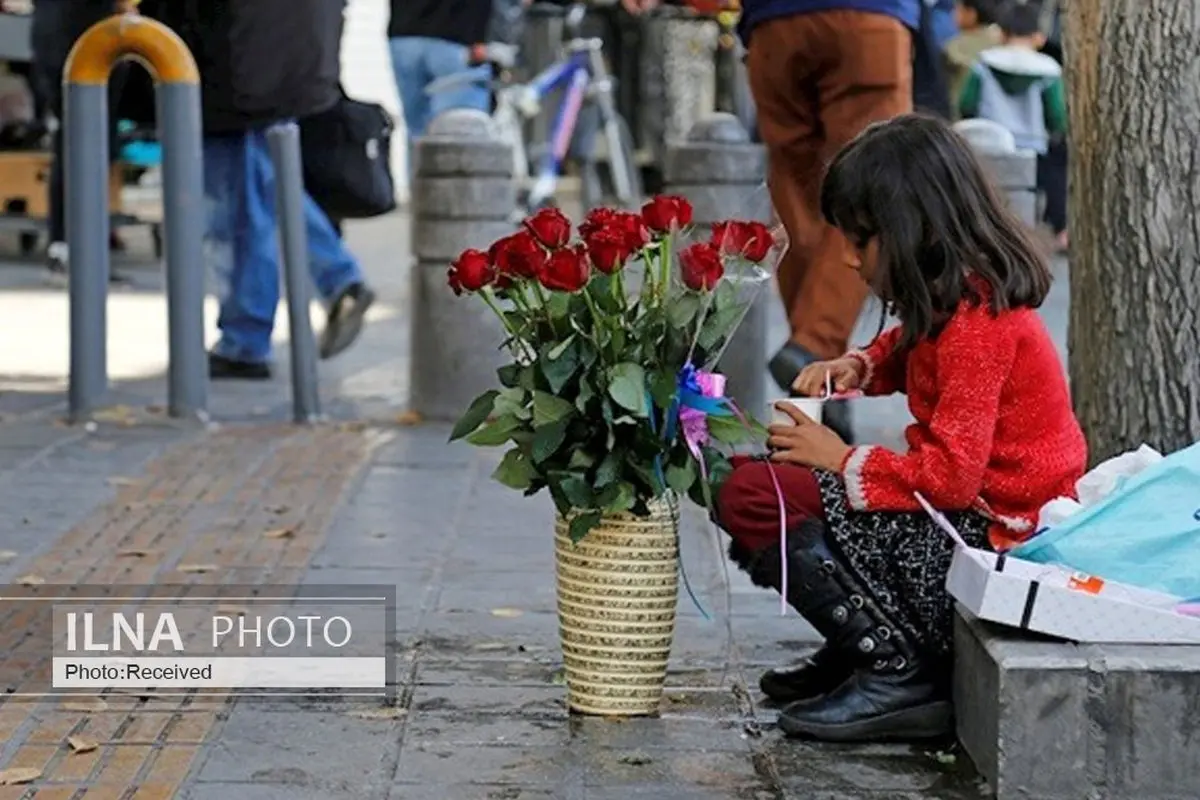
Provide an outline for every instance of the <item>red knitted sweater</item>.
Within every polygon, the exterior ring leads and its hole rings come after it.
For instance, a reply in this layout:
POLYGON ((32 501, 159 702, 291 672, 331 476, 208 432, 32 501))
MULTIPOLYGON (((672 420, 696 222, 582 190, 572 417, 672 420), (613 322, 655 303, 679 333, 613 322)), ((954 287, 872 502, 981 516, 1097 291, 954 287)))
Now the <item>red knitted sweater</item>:
POLYGON ((853 447, 842 468, 850 505, 858 511, 922 511, 913 493, 918 491, 935 507, 944 511, 975 509, 994 521, 989 539, 996 550, 1008 549, 1031 535, 1041 506, 1058 496, 1075 496, 1075 485, 1086 469, 1086 442, 1072 409, 1066 379, 1055 347, 1037 312, 1029 309, 1010 310, 993 317, 987 305, 972 306, 964 302, 936 337, 921 341, 905 353, 898 349, 899 327, 885 332, 868 347, 848 354, 866 365, 862 389, 867 396, 905 392, 915 422, 906 429, 908 452, 903 455, 879 446, 853 447))

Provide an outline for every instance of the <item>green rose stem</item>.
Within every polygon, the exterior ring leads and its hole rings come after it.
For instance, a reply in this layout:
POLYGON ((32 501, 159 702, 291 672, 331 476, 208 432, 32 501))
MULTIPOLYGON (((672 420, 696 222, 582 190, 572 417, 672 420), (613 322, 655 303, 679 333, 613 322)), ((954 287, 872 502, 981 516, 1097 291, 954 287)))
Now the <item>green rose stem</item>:
POLYGON ((670 268, 670 254, 672 249, 673 239, 673 233, 669 233, 662 241, 660 245, 660 252, 662 261, 661 265, 661 282, 660 287, 662 294, 662 298, 665 299, 669 292, 670 268))
MULTIPOLYGON (((519 342, 522 347, 525 351, 525 355, 529 355, 528 345, 519 336, 497 304, 491 287, 484 287, 479 291, 479 295, 493 312, 499 319, 512 341, 519 342)), ((514 350, 514 355, 519 355, 515 349, 514 350)))

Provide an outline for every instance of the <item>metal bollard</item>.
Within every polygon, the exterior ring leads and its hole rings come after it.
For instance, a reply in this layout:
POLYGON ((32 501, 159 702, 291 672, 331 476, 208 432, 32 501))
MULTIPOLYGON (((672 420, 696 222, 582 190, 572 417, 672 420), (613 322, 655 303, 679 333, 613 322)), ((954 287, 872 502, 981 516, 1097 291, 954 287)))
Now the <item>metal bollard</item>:
POLYGON ((294 122, 273 125, 266 133, 275 173, 276 189, 276 216, 280 238, 287 303, 288 307, 293 407, 293 420, 298 423, 312 422, 320 415, 316 346, 309 313, 310 299, 307 243, 299 127, 294 122))
POLYGON ((514 231, 511 216, 516 202, 511 148, 496 138, 488 115, 474 110, 452 110, 438 116, 431 124, 427 135, 416 141, 416 175, 413 186, 412 242, 417 264, 413 266, 411 389, 413 409, 428 419, 455 419, 475 397, 495 384, 495 370, 506 361, 505 354, 490 344, 504 339, 503 327, 482 304, 454 296, 447 286, 447 267, 466 248, 486 248, 495 240, 514 231))
POLYGON ((204 223, 200 91, 197 66, 185 43, 162 23, 130 13, 114 16, 91 27, 75 43, 66 61, 64 133, 67 241, 69 248, 70 356, 68 399, 70 416, 76 421, 97 409, 108 389, 106 341, 106 305, 110 266, 109 253, 108 165, 109 160, 107 84, 112 67, 123 58, 135 58, 145 65, 156 80, 160 137, 163 144, 163 198, 169 355, 168 374, 168 409, 172 417, 204 416, 207 403, 207 361, 204 344, 203 307, 205 284, 202 250, 204 223))
MULTIPOLYGON (((762 146, 751 143, 747 130, 733 114, 716 113, 705 116, 693 126, 686 140, 669 146, 666 152, 665 171, 666 191, 689 198, 694 208, 694 224, 704 226, 732 218, 772 222, 772 205, 765 185, 766 155, 762 146)), ((746 412, 759 416, 767 411, 767 324, 769 303, 773 301, 773 293, 768 286, 758 296, 733 338, 718 368, 727 378, 727 392, 746 412)))

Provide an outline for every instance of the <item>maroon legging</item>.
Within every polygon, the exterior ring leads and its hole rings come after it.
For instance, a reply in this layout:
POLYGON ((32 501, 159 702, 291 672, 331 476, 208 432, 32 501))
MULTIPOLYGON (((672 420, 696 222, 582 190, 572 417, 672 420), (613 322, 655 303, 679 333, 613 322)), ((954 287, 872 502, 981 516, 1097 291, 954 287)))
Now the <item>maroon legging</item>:
POLYGON ((796 465, 773 462, 769 465, 765 462, 744 457, 734 457, 734 471, 719 490, 717 508, 721 524, 734 540, 751 552, 770 546, 778 546, 780 537, 780 518, 778 497, 770 472, 774 471, 783 494, 787 530, 792 530, 806 519, 825 519, 818 482, 810 469, 796 465))

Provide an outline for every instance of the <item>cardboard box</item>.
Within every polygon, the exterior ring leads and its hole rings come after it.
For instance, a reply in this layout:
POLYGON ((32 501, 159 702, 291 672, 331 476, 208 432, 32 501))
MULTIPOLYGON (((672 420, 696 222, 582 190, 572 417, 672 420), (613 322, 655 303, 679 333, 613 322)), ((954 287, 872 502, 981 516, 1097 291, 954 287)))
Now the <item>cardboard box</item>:
MULTIPOLYGON (((0 213, 43 219, 48 216, 48 185, 52 155, 43 151, 0 151, 0 213)), ((122 211, 123 170, 121 164, 115 164, 110 168, 109 181, 109 211, 114 214, 122 211)))
POLYGON ((953 525, 918 496, 927 511, 957 544, 947 581, 947 591, 976 617, 999 624, 1083 643, 1166 644, 1200 644, 1200 618, 1178 613, 1174 610, 1184 599, 1111 581, 1052 565, 1037 564, 967 546, 953 525))

